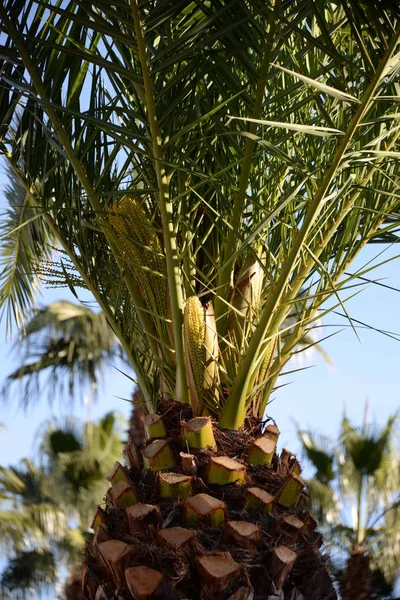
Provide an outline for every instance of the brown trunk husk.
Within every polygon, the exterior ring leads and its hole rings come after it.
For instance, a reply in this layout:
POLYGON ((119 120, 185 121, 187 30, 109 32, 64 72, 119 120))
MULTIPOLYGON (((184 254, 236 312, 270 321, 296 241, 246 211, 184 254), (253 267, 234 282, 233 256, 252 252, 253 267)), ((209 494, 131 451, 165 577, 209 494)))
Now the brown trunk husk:
MULTIPOLYGON (((299 465, 294 457, 282 460, 275 453, 271 465, 253 466, 247 460, 255 438, 263 434, 262 423, 252 418, 241 431, 214 430, 216 449, 197 450, 190 448, 190 452, 195 457, 196 471, 191 480, 191 498, 201 493, 203 498, 212 498, 210 514, 197 515, 198 519, 189 523, 185 518, 191 505, 190 499, 160 498, 159 474, 140 465, 136 461, 124 468, 127 480, 134 490, 141 504, 158 507, 161 518, 142 529, 129 527, 128 509, 112 506, 108 500, 102 517, 108 536, 130 546, 129 567, 147 567, 156 572, 160 583, 149 599, 159 597, 161 589, 164 600, 227 600, 242 588, 251 592, 255 600, 263 600, 292 592, 303 596, 305 600, 336 600, 336 596, 326 560, 320 552, 321 536, 314 528, 307 527, 306 495, 302 493, 296 505, 284 506, 274 500, 272 510, 265 512, 263 505, 249 510, 246 498, 247 487, 258 488, 277 498, 285 484, 292 479, 291 470, 299 465), (243 464, 245 468, 245 481, 220 485, 207 483, 211 457, 226 457, 243 464), (239 521, 255 525, 254 531, 258 532, 247 546, 242 539, 239 544, 226 523, 239 521), (170 528, 181 528, 195 533, 188 544, 167 544, 159 532, 170 528), (294 533, 284 519, 289 516, 304 522, 304 527, 294 533), (213 522, 213 501, 216 508, 220 505, 218 520, 213 522)), ((88 600, 96 600, 96 590, 100 589, 109 599, 132 600, 132 585, 120 581, 117 587, 115 574, 99 558, 99 549, 95 542, 87 545, 85 558, 86 568, 84 587, 88 600)), ((187 453, 189 449, 182 447, 181 423, 192 418, 191 408, 174 402, 164 402, 159 411, 167 431, 166 441, 176 464, 175 473, 184 473, 181 457, 182 450, 187 453)), ((149 439, 140 450, 151 444, 149 439)), ((180 529, 178 535, 186 537, 180 529)))
POLYGON ((346 568, 343 576, 343 580, 341 588, 342 600, 377 600, 376 597, 372 592, 371 583, 371 577, 372 575, 369 563, 369 555, 362 549, 352 549, 349 559, 348 557, 346 568))

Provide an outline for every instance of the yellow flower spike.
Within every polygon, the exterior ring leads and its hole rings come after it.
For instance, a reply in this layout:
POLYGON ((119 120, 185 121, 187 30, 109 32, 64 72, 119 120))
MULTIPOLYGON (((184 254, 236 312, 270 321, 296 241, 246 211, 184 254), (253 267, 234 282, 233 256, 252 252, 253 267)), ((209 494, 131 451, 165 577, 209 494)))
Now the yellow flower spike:
POLYGON ((187 368, 192 409, 194 414, 199 415, 200 405, 204 389, 204 369, 206 352, 204 344, 205 338, 205 324, 204 309, 198 297, 192 296, 187 299, 184 311, 184 331, 185 353, 186 368, 187 368))

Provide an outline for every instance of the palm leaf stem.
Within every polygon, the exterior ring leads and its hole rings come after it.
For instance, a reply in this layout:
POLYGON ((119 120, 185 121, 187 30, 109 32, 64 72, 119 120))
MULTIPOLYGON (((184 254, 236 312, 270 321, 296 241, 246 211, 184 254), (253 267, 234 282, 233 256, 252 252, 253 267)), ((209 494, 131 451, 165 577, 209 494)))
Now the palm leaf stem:
MULTIPOLYGON (((324 198, 355 132, 368 108, 385 70, 400 39, 400 28, 398 28, 381 60, 361 102, 356 111, 344 136, 337 149, 331 164, 311 203, 303 224, 296 237, 286 262, 265 306, 246 353, 243 358, 228 398, 223 408, 219 422, 221 426, 230 429, 237 429, 242 426, 244 419, 248 387, 255 362, 262 347, 266 334, 270 336, 276 334, 282 320, 289 310, 287 306, 280 308, 280 302, 305 243, 306 239, 317 219, 324 202, 324 198)), ((312 265, 309 260, 303 269, 303 273, 296 277, 296 284, 292 289, 288 297, 294 297, 297 293, 312 265)), ((331 230, 331 235, 326 237, 317 255, 321 253, 336 229, 338 225, 336 222, 334 231, 331 230)), ((341 211, 338 219, 340 223, 351 208, 351 204, 341 211)))
MULTIPOLYGON (((338 269, 334 277, 330 276, 331 290, 337 283, 340 278, 346 270, 351 262, 356 258, 372 236, 380 229, 385 220, 386 213, 378 213, 381 217, 376 223, 369 235, 359 242, 357 250, 353 254, 351 258, 338 269)), ((307 311, 308 316, 302 319, 303 327, 313 319, 317 311, 324 302, 328 299, 332 292, 328 291, 314 294, 313 298, 318 298, 317 302, 312 304, 307 311)), ((341 221, 347 213, 355 204, 362 191, 358 188, 347 203, 349 207, 344 211, 345 215, 340 217, 341 221)), ((364 181, 365 185, 371 180, 373 176, 380 169, 380 165, 378 162, 370 171, 364 181)), ((340 224, 336 219, 328 231, 325 239, 328 240, 332 237, 332 232, 335 232, 340 224)), ((389 151, 395 145, 400 136, 398 131, 391 141, 385 148, 389 151)), ((291 347, 294 347, 298 342, 298 338, 292 334, 285 343, 285 347, 292 337, 291 347)), ((356 274, 350 276, 340 285, 338 289, 348 282, 356 278, 365 279, 356 274)), ((366 270, 362 269, 361 274, 366 273, 380 265, 376 265, 366 270)), ((317 259, 321 252, 319 248, 315 255, 317 259)), ((302 281, 306 274, 302 273, 300 278, 302 281)), ((371 279, 365 281, 373 282, 371 279)), ((394 201, 394 206, 397 204, 394 201)), ((296 287, 296 294, 298 290, 296 287)), ((390 213, 390 209, 387 211, 390 213)))
MULTIPOLYGON (((292 356, 302 350, 290 351, 299 344, 307 334, 306 326, 314 321, 318 308, 313 311, 308 313, 308 316, 303 317, 301 321, 302 326, 297 328, 288 338, 283 346, 279 346, 278 354, 270 367, 268 378, 263 389, 263 393, 264 401, 260 404, 259 415, 263 415, 270 399, 270 397, 275 387, 276 382, 283 373, 284 366, 288 363, 292 356)), ((338 301, 333 307, 328 308, 319 314, 317 318, 321 319, 329 313, 334 312, 334 308, 340 305, 338 301)), ((284 331, 293 328, 290 326, 280 332, 281 335, 284 331)), ((356 295, 356 294, 346 299, 348 300, 356 295)), ((329 336, 336 335, 337 331, 329 336)))
POLYGON ((377 525, 381 519, 391 511, 400 508, 400 500, 396 501, 391 505, 386 508, 382 511, 376 516, 375 517, 372 523, 369 523, 369 528, 372 529, 377 525))
MULTIPOLYGON (((131 348, 127 342, 123 333, 114 315, 109 306, 103 299, 97 287, 93 285, 86 271, 81 266, 75 255, 74 251, 70 247, 68 242, 61 231, 46 211, 43 211, 43 216, 54 235, 61 245, 85 283, 88 289, 92 294, 106 317, 108 322, 121 344, 135 373, 138 383, 143 393, 147 406, 152 406, 152 402, 151 395, 148 388, 147 381, 141 374, 141 369, 134 357, 131 348)), ((17 166, 9 154, 5 154, 6 159, 28 194, 36 201, 28 184, 25 180, 17 166)))
MULTIPOLYGON (((284 366, 290 359, 292 355, 292 351, 304 336, 307 325, 313 321, 318 311, 327 299, 331 296, 332 291, 317 293, 313 298, 318 298, 307 310, 300 321, 297 322, 296 329, 287 338, 277 358, 274 362, 277 366, 271 369, 271 375, 268 380, 267 387, 264 394, 264 401, 260 407, 260 415, 264 414, 270 395, 281 372, 284 366)), ((334 288, 339 279, 348 267, 346 262, 331 280, 331 288, 334 288)), ((368 242, 367 236, 359 245, 350 262, 352 262, 368 242)), ((378 231, 385 220, 383 216, 375 225, 374 231, 378 231)), ((349 281, 359 276, 353 275, 335 289, 338 290, 349 281)), ((380 167, 377 167, 371 171, 367 177, 367 181, 371 179, 375 170, 380 167)), ((400 134, 399 132, 391 142, 390 147, 395 144, 400 134)), ((356 192, 356 198, 352 204, 353 206, 360 193, 356 192)), ((331 312, 334 307, 329 309, 325 312, 331 312)), ((371 268, 366 271, 362 270, 362 273, 368 272, 371 268)), ((377 267, 370 267, 373 269, 377 267)))
MULTIPOLYGON (((83 188, 94 211, 99 215, 103 212, 98 195, 91 184, 79 159, 75 152, 65 131, 55 112, 51 107, 52 105, 41 79, 38 75, 35 68, 30 59, 21 35, 19 33, 12 22, 8 17, 4 7, 0 6, 0 14, 20 54, 25 67, 29 73, 33 84, 40 98, 43 100, 44 108, 65 151, 69 161, 82 185, 83 188)), ((158 352, 156 343, 152 336, 152 325, 151 320, 144 310, 145 306, 133 277, 125 266, 123 260, 119 258, 117 248, 107 234, 105 228, 101 228, 115 256, 123 278, 139 314, 144 330, 147 335, 149 344, 152 348, 155 354, 158 352)))
MULTIPOLYGON (((253 161, 253 155, 256 144, 256 139, 254 136, 257 126, 255 122, 250 121, 249 130, 250 136, 247 137, 244 152, 244 159, 242 163, 241 168, 238 188, 234 196, 233 209, 229 233, 223 249, 223 253, 224 261, 220 269, 217 286, 219 293, 215 299, 215 312, 217 323, 225 309, 222 299, 227 297, 227 290, 229 285, 231 269, 226 268, 234 262, 227 260, 234 254, 235 246, 237 242, 237 231, 240 231, 240 220, 242 219, 246 196, 246 190, 248 185, 251 168, 253 161)), ((254 108, 251 117, 254 119, 259 119, 261 115, 266 86, 271 65, 271 57, 277 26, 278 15, 281 3, 281 0, 275 0, 275 5, 272 13, 268 36, 266 42, 262 68, 254 102, 254 108)))
POLYGON ((176 400, 185 403, 189 403, 188 388, 185 366, 182 328, 183 324, 183 301, 181 277, 176 242, 176 235, 174 230, 172 202, 169 197, 168 182, 163 161, 162 141, 158 125, 156 109, 153 93, 152 84, 139 12, 138 0, 130 0, 130 3, 143 79, 146 105, 149 121, 149 127, 153 152, 154 166, 156 172, 158 187, 158 203, 160 211, 162 224, 168 277, 168 282, 174 335, 176 368, 176 400))
MULTIPOLYGON (((192 246, 191 237, 191 233, 186 219, 182 219, 181 225, 183 245, 182 250, 182 258, 184 278, 183 283, 186 298, 187 298, 195 294, 195 269, 193 265, 193 258, 191 250, 192 246)), ((180 213, 182 204, 188 201, 188 193, 185 189, 184 173, 179 169, 178 176, 178 186, 180 199, 178 213, 180 213)))

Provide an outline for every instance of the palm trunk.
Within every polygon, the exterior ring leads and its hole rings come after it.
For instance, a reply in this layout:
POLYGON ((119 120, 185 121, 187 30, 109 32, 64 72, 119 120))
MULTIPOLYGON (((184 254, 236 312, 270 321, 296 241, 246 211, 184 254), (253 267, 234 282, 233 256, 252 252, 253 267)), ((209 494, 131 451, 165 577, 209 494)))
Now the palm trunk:
POLYGON ((80 572, 73 572, 70 576, 65 583, 62 595, 60 600, 86 600, 82 590, 82 578, 80 572))
POLYGON ((106 496, 104 509, 98 509, 92 525, 96 536, 87 548, 83 573, 83 589, 87 599, 114 598, 144 600, 214 600, 262 600, 303 596, 304 600, 335 600, 336 596, 326 563, 319 550, 321 536, 315 529, 315 522, 306 509, 307 500, 298 462, 286 449, 278 456, 274 450, 279 432, 276 427, 264 427, 255 418, 239 431, 222 430, 214 426, 209 417, 194 418, 190 407, 170 401, 160 405, 159 415, 147 419, 151 425, 146 427, 146 441, 138 448, 131 436, 125 450, 127 466, 117 463, 110 477, 111 487, 106 496))
POLYGON ((342 594, 342 600, 375 600, 376 596, 372 593, 371 584, 371 573, 368 554, 361 548, 356 548, 351 551, 349 559, 348 558, 346 569, 344 573, 341 592, 342 594))

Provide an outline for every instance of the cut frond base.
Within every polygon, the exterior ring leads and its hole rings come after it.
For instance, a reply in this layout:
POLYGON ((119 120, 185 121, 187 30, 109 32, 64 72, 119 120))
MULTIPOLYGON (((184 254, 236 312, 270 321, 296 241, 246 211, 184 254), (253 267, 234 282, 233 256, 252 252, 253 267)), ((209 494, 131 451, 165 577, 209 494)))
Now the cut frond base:
MULTIPOLYGON (((274 454, 270 464, 254 465, 248 460, 255 439, 261 435, 262 424, 254 422, 238 432, 214 428, 215 448, 191 449, 197 472, 189 477, 185 472, 188 468, 182 461, 182 422, 193 418, 186 407, 169 402, 158 408, 167 429, 164 444, 168 444, 175 467, 167 473, 139 467, 135 460, 127 467, 127 476, 139 499, 139 503, 127 508, 108 505, 102 518, 110 539, 121 543, 124 551, 118 567, 108 568, 108 562, 101 558, 101 549, 95 541, 87 546, 84 573, 91 573, 91 584, 83 583, 88 600, 95 600, 98 589, 112 597, 117 570, 120 600, 143 597, 156 599, 162 593, 166 599, 223 600, 240 597, 241 590, 248 590, 254 600, 269 598, 284 590, 302 594, 305 600, 334 600, 336 596, 326 560, 319 551, 321 535, 312 528, 304 527, 308 517, 301 494, 292 495, 292 503, 285 497, 285 504, 278 501, 286 482, 292 482, 291 463, 274 454), (243 473, 243 478, 233 481, 210 481, 209 470, 222 462, 223 466, 243 473), (165 494, 165 488, 189 481, 191 494, 165 494), (154 590, 150 588, 138 593, 143 573, 157 573, 154 579, 154 590), (94 576, 98 587, 92 584, 94 576)), ((154 442, 148 441, 139 449, 143 457, 147 455, 154 442)))

